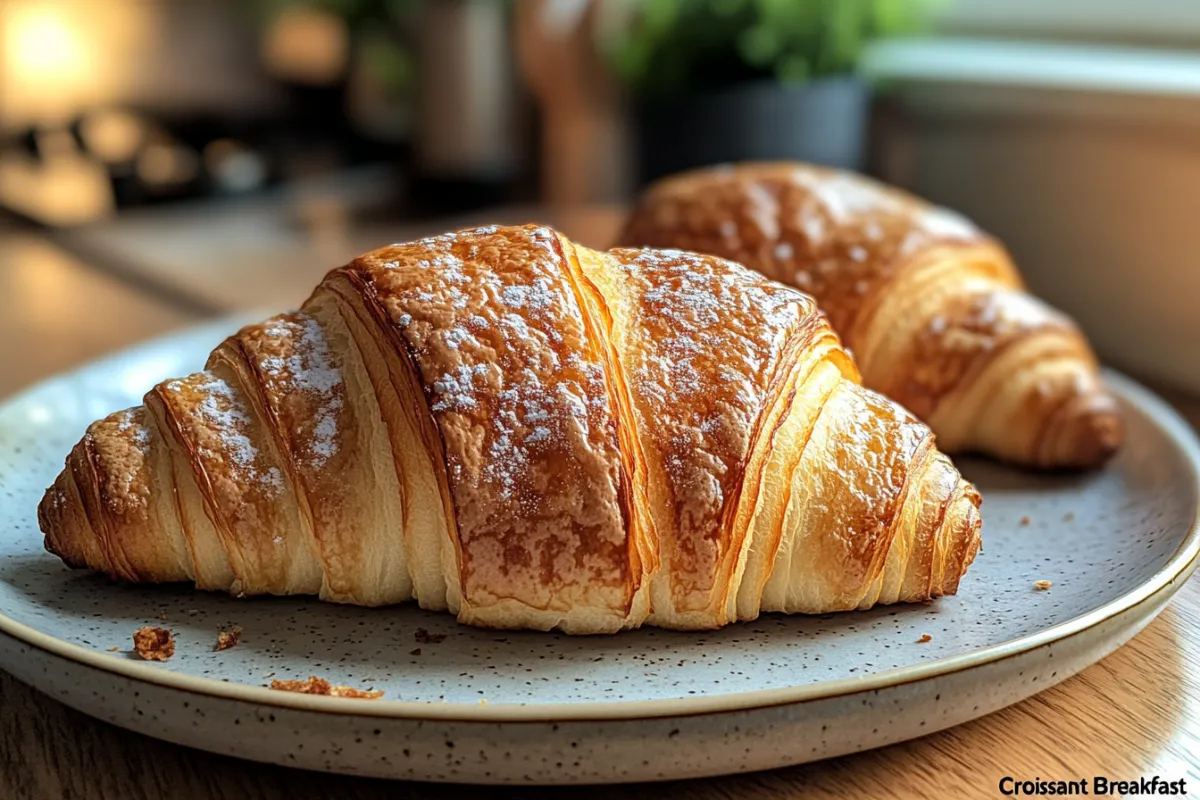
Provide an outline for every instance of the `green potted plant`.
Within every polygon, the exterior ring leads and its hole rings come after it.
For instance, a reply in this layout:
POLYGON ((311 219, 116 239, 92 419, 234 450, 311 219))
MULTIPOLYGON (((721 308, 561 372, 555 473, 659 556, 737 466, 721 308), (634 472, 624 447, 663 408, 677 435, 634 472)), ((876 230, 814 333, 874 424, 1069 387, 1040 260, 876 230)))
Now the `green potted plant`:
POLYGON ((694 166, 728 161, 775 158, 799 159, 848 168, 861 167, 869 106, 869 93, 854 71, 863 48, 873 39, 923 31, 937 0, 625 0, 617 2, 619 13, 610 14, 604 44, 616 72, 633 96, 635 146, 641 182, 694 166))

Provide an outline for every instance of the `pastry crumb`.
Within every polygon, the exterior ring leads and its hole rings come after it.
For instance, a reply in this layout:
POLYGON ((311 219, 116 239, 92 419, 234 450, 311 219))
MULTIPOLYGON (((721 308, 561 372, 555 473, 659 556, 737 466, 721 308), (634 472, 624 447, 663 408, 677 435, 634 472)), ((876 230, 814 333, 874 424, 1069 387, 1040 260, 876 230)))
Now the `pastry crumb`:
POLYGON ((168 629, 158 627, 144 626, 136 631, 133 636, 134 648, 137 653, 143 660, 166 661, 174 655, 175 645, 173 633, 168 629))
POLYGON ((1022 516, 1020 520, 1020 526, 1028 526, 1032 520, 1027 516, 1022 516))
POLYGON ((112 646, 107 649, 108 652, 117 652, 121 649, 117 646, 112 646))
POLYGON ((418 628, 415 633, 415 641, 422 644, 440 643, 446 639, 446 634, 432 634, 423 628, 418 628))
POLYGON ((486 706, 488 703, 486 699, 487 698, 480 698, 479 702, 481 706, 486 706))
POLYGON ((307 680, 272 680, 269 689, 305 694, 362 699, 378 699, 384 695, 384 690, 365 690, 349 687, 330 684, 328 680, 311 675, 307 680))
POLYGON ((1074 512, 1068 512, 1063 516, 1063 521, 1069 523, 1074 521, 1075 517, 1074 512))
POLYGON ((917 643, 926 643, 932 640, 932 636, 926 633, 921 635, 921 636, 917 641, 917 643))
POLYGON ((1034 582, 1033 586, 1036 591, 1044 591, 1050 589, 1053 585, 1052 581, 1046 580, 1039 580, 1034 582))
POLYGON ((239 643, 242 632, 242 628, 236 625, 227 630, 223 629, 218 629, 217 640, 213 647, 213 652, 222 651, 234 647, 239 643))
POLYGON ((418 647, 410 651, 409 655, 416 656, 420 656, 422 653, 422 649, 418 647))

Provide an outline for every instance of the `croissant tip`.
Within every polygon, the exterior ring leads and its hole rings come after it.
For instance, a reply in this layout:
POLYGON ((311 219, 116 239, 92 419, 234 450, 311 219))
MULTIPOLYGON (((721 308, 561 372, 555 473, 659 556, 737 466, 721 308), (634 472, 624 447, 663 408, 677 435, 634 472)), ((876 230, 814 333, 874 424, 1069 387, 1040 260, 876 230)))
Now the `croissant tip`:
POLYGON ((69 567, 75 569, 84 568, 88 566, 81 550, 76 546, 77 542, 70 536, 65 534, 65 530, 61 520, 61 511, 67 501, 66 494, 61 484, 57 482, 48 488, 38 506, 37 512, 39 528, 44 534, 43 545, 45 550, 57 556, 69 567))
POLYGON ((1101 466, 1116 454, 1124 440, 1124 428, 1115 399, 1106 393, 1099 393, 1071 403, 1053 420, 1040 452, 1039 465, 1045 468, 1074 469, 1091 469, 1101 466))

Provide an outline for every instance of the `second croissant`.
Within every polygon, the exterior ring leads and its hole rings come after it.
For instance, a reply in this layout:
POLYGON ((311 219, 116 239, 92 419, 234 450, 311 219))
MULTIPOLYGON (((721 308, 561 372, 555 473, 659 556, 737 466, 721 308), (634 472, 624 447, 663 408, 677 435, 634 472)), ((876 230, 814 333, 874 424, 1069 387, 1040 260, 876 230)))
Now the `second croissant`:
POLYGON ((626 245, 681 248, 728 257, 813 295, 857 359, 866 385, 900 402, 930 424, 947 452, 979 451, 1020 465, 1047 468, 1099 467, 1114 453, 1124 436, 1116 402, 1102 384, 1097 361, 1083 335, 1069 318, 1025 292, 1022 280, 1004 248, 964 218, 859 175, 798 163, 780 162, 706 168, 667 178, 647 189, 620 239, 626 245))
POLYGON ((647 624, 676 628, 712 628, 767 612, 832 612, 952 594, 980 546, 979 495, 934 446, 930 430, 894 403, 859 386, 857 369, 811 298, 719 258, 672 251, 587 249, 544 227, 479 228, 376 250, 329 274, 301 309, 240 330, 214 351, 204 371, 155 386, 141 405, 92 424, 38 509, 47 547, 71 566, 97 569, 125 582, 181 581, 238 594, 315 594, 334 602, 379 605, 412 600, 475 625, 602 634, 647 624))

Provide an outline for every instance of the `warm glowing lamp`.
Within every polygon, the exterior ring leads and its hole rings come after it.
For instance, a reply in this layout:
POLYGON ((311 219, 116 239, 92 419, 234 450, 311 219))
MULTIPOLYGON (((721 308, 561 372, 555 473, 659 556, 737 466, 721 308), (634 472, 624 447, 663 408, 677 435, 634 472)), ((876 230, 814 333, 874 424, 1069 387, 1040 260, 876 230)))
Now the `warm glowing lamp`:
POLYGON ((16 3, 4 13, 4 50, 7 54, 5 69, 10 87, 18 90, 30 105, 41 109, 43 114, 58 115, 75 105, 88 80, 86 45, 67 8, 49 3, 16 3))
POLYGON ((39 77, 62 78, 81 75, 80 41, 62 10, 49 5, 32 5, 27 7, 17 6, 6 28, 7 49, 12 55, 12 68, 28 77, 39 77))

